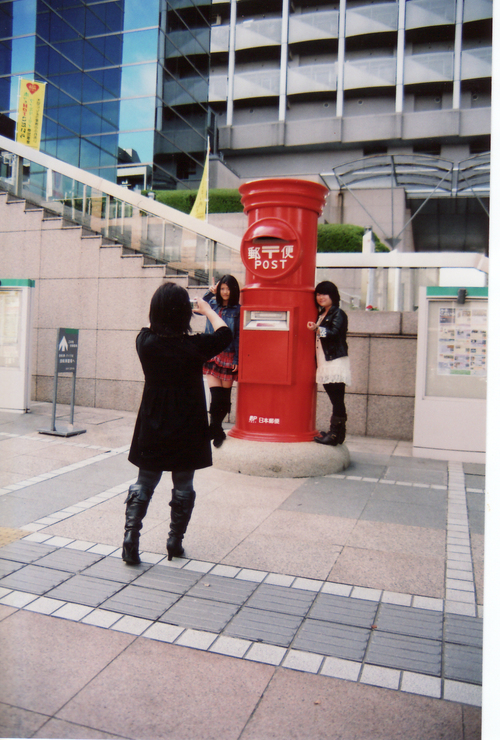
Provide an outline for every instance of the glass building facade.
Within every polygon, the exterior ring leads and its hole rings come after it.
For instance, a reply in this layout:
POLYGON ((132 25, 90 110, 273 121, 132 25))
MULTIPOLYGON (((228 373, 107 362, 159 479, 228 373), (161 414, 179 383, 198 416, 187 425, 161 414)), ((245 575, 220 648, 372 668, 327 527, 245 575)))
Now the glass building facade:
POLYGON ((142 188, 196 187, 201 177, 211 122, 208 104, 208 79, 210 34, 210 0, 0 0, 0 113, 12 120, 17 120, 19 78, 47 83, 41 149, 51 155, 109 180, 142 188))

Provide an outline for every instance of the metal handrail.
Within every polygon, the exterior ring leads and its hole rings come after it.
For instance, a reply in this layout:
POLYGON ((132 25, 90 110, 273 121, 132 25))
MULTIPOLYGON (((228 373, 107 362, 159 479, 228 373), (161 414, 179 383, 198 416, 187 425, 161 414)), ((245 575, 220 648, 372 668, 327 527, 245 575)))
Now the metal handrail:
POLYGON ((192 264, 183 266, 180 254, 174 261, 167 256, 169 236, 183 234, 206 244, 206 258, 201 272, 205 273, 205 282, 213 280, 217 250, 224 252, 226 261, 239 262, 240 239, 235 235, 209 223, 195 218, 176 209, 134 192, 126 188, 0 135, 0 185, 17 197, 25 197, 36 204, 65 218, 99 233, 115 242, 120 243, 136 252, 148 255, 160 263, 171 264, 177 270, 196 271, 192 264), (133 214, 141 216, 140 236, 131 237, 132 228, 130 218, 133 214), (64 192, 54 193, 54 183, 59 180, 65 184, 64 192), (150 221, 154 228, 149 228, 150 221))

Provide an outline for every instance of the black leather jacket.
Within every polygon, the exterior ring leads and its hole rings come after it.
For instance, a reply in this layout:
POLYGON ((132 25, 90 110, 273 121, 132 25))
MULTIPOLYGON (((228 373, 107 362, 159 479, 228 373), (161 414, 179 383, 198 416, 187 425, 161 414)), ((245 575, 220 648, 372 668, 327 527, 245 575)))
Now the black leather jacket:
MULTIPOLYGON (((323 350, 327 361, 343 357, 348 355, 348 346, 346 340, 348 325, 348 319, 346 313, 341 309, 332 305, 323 319, 319 327, 319 334, 323 350)), ((319 320, 321 312, 318 317, 319 320)))

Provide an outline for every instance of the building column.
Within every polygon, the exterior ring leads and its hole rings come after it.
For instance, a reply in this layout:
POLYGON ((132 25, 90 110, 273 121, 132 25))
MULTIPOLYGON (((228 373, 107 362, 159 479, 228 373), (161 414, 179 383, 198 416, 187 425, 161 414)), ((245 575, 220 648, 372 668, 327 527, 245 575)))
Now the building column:
POLYGON ((236 31, 237 9, 237 0, 231 0, 230 9, 229 45, 228 71, 227 88, 226 126, 232 126, 233 122, 234 98, 234 84, 235 62, 235 41, 236 31))
POLYGON ((343 116, 344 104, 344 76, 345 54, 346 11, 346 0, 340 0, 339 13, 338 44, 337 76, 336 109, 336 117, 340 118, 343 116))
POLYGON ((463 18, 464 0, 457 0, 456 5, 455 35, 454 54, 454 67, 453 90, 453 109, 455 110, 460 109, 461 103, 461 69, 463 18))
POLYGON ((398 0, 398 24, 397 47, 396 87, 395 113, 403 113, 404 95, 404 73, 405 39, 405 20, 406 0, 398 0))
POLYGON ((284 122, 286 118, 287 94, 287 81, 288 59, 289 18, 289 0, 283 0, 282 13, 281 40, 280 73, 279 104, 279 121, 284 122))

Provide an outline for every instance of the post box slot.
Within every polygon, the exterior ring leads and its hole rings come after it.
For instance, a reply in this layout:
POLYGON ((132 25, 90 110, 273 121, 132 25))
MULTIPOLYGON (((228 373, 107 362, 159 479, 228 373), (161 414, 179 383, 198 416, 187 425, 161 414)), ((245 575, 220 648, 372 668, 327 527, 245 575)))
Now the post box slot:
POLYGON ((290 325, 290 312, 285 311, 244 310, 243 326, 244 330, 271 331, 289 331, 290 325))

